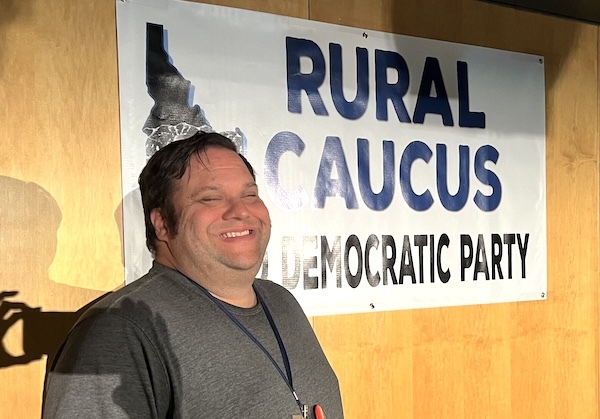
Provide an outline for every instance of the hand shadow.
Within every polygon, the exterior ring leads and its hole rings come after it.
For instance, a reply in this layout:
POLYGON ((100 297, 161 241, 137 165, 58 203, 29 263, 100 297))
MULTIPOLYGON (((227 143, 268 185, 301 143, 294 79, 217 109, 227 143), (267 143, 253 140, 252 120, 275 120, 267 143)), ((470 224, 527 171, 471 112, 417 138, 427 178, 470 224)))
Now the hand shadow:
MULTIPOLYGON (((38 312, 38 309, 33 309, 21 302, 13 302, 3 301, 7 297, 11 297, 19 293, 15 291, 5 291, 0 294, 0 368, 7 367, 13 365, 18 365, 27 364, 33 360, 40 359, 42 354, 37 355, 30 351, 24 350, 22 355, 15 356, 8 352, 4 343, 4 338, 10 328, 22 319, 25 324, 25 318, 32 318, 31 312, 38 312)), ((23 349, 26 345, 23 333, 23 349)))
POLYGON ((19 293, 15 291, 5 291, 0 293, 0 368, 16 365, 23 365, 41 359, 43 355, 47 355, 47 370, 53 365, 55 357, 66 336, 75 323, 88 307, 107 294, 101 296, 74 312, 44 312, 39 307, 33 308, 21 301, 7 301, 6 298, 13 297, 19 293), (18 321, 22 321, 22 340, 21 344, 22 354, 14 355, 5 347, 4 339, 12 328, 18 321))
POLYGON ((46 354, 50 365, 59 347, 83 309, 62 312, 57 310, 44 311, 43 307, 62 308, 76 301, 82 301, 79 306, 97 298, 103 291, 80 288, 54 282, 49 277, 49 269, 54 259, 57 245, 57 234, 62 218, 61 211, 53 197, 42 187, 34 183, 0 175, 0 256, 3 269, 0 273, 0 320, 0 370, 15 365, 26 365, 39 360, 46 354))

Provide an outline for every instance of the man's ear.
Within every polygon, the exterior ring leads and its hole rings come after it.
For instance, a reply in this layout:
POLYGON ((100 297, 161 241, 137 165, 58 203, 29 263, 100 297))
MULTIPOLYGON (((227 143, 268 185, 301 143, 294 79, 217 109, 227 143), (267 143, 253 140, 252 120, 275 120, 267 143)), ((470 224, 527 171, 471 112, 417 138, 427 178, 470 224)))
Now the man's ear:
POLYGON ((161 213, 160 209, 156 208, 151 211, 150 216, 151 221, 156 235, 159 241, 166 241, 168 235, 168 231, 165 220, 161 213))

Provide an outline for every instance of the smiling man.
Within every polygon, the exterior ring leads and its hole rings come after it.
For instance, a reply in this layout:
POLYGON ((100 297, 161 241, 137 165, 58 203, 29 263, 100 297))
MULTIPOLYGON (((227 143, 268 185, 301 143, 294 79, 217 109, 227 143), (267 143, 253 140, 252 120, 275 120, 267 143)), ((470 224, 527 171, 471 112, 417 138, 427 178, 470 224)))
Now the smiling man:
POLYGON ((73 329, 48 377, 44 413, 45 418, 105 417, 174 418, 324 418, 335 419, 344 417, 338 382, 306 317, 294 297, 284 288, 270 281, 254 279, 262 263, 270 235, 271 224, 268 210, 259 196, 253 168, 230 140, 216 133, 199 133, 188 139, 171 143, 152 156, 139 178, 146 226, 147 244, 155 260, 148 274, 92 306, 73 329))
MULTIPOLYGON (((191 146, 183 153, 187 161, 187 154, 192 152, 185 172, 176 184, 166 188, 165 193, 171 192, 171 202, 166 202, 166 208, 155 207, 156 203, 142 197, 145 208, 152 208, 149 215, 155 237, 149 237, 149 242, 154 242, 155 260, 182 273, 203 286, 222 301, 242 307, 252 307, 257 303, 252 286, 254 276, 260 268, 270 236, 270 220, 268 211, 258 194, 258 189, 252 173, 244 158, 235 151, 228 148, 211 146, 198 155, 191 146)), ((144 188, 166 181, 156 176, 162 168, 155 168, 160 163, 155 160, 150 162, 141 179, 144 188)), ((220 139, 217 134, 204 134, 203 137, 220 139)), ((177 166, 177 175, 181 172, 177 166)))

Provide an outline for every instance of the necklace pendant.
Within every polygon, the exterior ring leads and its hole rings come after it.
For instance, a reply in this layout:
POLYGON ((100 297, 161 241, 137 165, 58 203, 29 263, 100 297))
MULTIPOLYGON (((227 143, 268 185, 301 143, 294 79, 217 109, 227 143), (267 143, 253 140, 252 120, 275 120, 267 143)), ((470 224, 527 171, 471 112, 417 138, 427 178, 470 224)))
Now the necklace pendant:
POLYGON ((314 409, 315 419, 326 419, 326 417, 324 413, 322 408, 318 405, 315 405, 314 409))

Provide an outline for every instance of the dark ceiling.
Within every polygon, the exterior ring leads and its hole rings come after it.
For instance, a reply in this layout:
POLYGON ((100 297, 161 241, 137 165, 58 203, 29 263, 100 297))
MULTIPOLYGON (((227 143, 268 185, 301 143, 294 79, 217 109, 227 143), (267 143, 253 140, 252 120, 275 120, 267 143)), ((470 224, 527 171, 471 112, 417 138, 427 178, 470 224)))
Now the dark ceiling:
POLYGON ((600 24, 600 0, 483 0, 489 2, 517 8, 537 12, 554 15, 562 17, 574 19, 594 24, 600 24))

